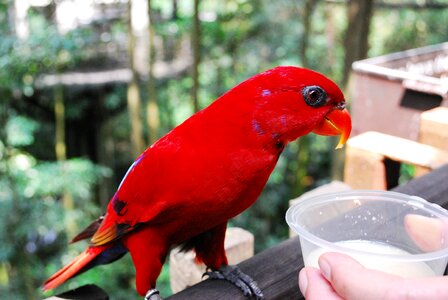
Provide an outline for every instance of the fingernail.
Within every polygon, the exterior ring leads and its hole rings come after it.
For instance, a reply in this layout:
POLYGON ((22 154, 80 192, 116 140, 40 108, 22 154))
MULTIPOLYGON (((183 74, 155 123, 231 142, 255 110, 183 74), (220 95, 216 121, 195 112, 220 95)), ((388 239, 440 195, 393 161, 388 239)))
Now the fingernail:
POLYGON ((305 269, 302 269, 299 273, 299 287, 302 294, 302 295, 306 295, 306 290, 308 286, 308 278, 305 269))
POLYGON ((319 266, 320 269, 323 276, 329 281, 330 281, 331 277, 331 267, 327 260, 326 259, 321 257, 318 262, 319 266))

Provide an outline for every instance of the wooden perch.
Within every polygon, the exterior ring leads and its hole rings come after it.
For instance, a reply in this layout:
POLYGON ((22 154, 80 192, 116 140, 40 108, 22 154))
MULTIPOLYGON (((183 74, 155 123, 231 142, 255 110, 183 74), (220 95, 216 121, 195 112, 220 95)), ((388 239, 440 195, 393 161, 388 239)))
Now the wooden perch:
MULTIPOLYGON (((242 271, 250 276, 256 281, 263 292, 265 299, 297 299, 301 295, 297 284, 299 267, 302 261, 298 237, 283 242, 277 246, 266 250, 251 258, 239 264, 242 271)), ((225 300, 230 299, 239 300, 248 300, 238 288, 227 282, 220 280, 205 280, 166 299, 174 300, 181 299, 208 299, 225 300)))
MULTIPOLYGON (((169 258, 170 266, 170 278, 171 288, 174 294, 180 291, 201 281, 202 281, 202 276, 206 270, 206 266, 202 263, 198 264, 195 260, 195 254, 193 249, 186 252, 180 251, 181 247, 178 247, 171 250, 169 258)), ((254 238, 253 234, 246 230, 237 227, 227 228, 224 246, 229 264, 237 264, 253 256, 254 254, 254 238)))
POLYGON ((89 284, 90 285, 85 285, 69 291, 56 295, 44 300, 62 300, 66 299, 77 300, 107 300, 110 298, 105 291, 95 285, 89 284))

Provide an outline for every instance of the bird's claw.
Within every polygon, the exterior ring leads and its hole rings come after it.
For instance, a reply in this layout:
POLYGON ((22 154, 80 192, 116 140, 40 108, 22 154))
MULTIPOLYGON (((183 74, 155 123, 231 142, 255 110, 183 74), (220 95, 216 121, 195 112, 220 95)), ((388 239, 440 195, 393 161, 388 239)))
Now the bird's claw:
POLYGON ((259 300, 263 299, 263 294, 261 290, 258 286, 256 282, 249 276, 241 271, 237 266, 224 266, 217 270, 213 270, 209 269, 204 273, 202 277, 207 276, 211 279, 227 280, 233 284, 241 290, 246 297, 253 298, 259 300))
POLYGON ((149 289, 144 298, 144 300, 162 300, 162 298, 161 298, 158 290, 156 289, 149 289))

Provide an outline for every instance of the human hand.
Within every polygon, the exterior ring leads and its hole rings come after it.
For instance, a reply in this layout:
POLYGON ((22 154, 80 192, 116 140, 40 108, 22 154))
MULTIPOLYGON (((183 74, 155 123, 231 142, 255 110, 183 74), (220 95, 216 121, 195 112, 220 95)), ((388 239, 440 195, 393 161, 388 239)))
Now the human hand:
POLYGON ((301 270, 299 276, 299 285, 300 289, 307 300, 326 299, 324 300, 359 299, 365 300, 376 299, 390 300, 409 299, 430 300, 437 299, 448 299, 448 277, 433 277, 409 279, 366 268, 353 259, 346 255, 338 253, 325 253, 319 259, 319 269, 307 267, 301 270))

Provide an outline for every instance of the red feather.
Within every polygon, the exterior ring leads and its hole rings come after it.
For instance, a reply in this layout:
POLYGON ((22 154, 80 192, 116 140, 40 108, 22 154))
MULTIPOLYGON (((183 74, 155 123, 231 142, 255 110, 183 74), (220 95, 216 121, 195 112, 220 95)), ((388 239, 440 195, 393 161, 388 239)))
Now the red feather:
POLYGON ((103 251, 103 249, 99 247, 89 247, 83 252, 75 258, 67 265, 61 269, 45 281, 43 288, 45 290, 53 289, 58 286, 64 282, 68 279, 78 274, 83 268, 103 251))

